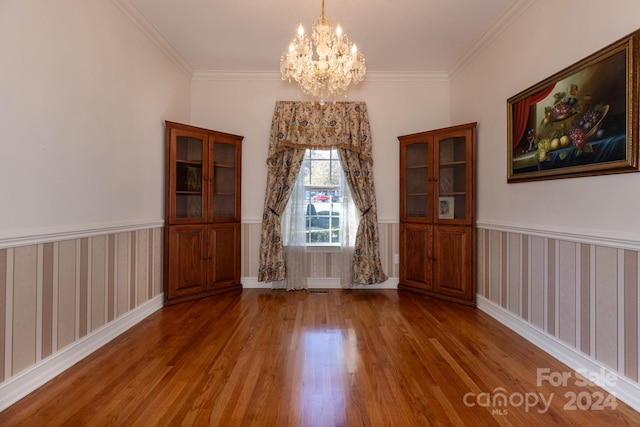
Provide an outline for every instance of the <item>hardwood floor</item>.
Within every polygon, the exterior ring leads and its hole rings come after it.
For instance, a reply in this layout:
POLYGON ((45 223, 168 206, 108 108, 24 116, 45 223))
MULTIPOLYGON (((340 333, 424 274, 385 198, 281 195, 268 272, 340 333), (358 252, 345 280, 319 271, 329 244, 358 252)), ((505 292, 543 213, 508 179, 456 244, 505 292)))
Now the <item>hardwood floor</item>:
POLYGON ((552 425, 601 426, 640 425, 640 414, 618 401, 615 410, 601 388, 578 385, 574 372, 477 309, 433 299, 427 296, 394 290, 348 291, 331 289, 328 294, 250 289, 165 307, 0 414, 1 426, 108 426, 199 425, 226 426, 412 426, 416 425, 531 426, 552 425), (548 368, 549 375, 571 373, 566 386, 544 381, 538 384, 537 370, 548 368), (571 404, 572 394, 582 398, 571 404), (498 398, 502 394, 506 399, 506 407, 498 398))

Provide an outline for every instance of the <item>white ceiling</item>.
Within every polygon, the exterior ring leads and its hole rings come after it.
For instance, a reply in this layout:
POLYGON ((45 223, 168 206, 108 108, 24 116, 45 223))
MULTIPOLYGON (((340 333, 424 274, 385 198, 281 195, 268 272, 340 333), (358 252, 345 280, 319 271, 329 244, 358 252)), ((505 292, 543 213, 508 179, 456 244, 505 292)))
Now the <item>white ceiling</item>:
MULTIPOLYGON (((448 72, 501 19, 521 7, 530 0, 325 0, 325 15, 340 24, 365 56, 368 71, 381 72, 448 72)), ((189 65, 195 71, 250 72, 278 72, 280 54, 287 49, 291 38, 297 31, 298 24, 302 23, 309 34, 312 20, 321 14, 321 0, 129 0, 133 4, 189 65)))

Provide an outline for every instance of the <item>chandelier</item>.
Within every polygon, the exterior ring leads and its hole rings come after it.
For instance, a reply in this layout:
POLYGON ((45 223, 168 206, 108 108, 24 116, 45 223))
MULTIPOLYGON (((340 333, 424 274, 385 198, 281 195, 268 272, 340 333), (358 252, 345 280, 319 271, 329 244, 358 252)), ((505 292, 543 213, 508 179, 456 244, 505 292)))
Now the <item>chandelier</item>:
POLYGON ((289 49, 281 54, 280 68, 282 80, 295 80, 303 93, 307 94, 320 99, 320 103, 324 105, 324 98, 329 95, 336 96, 344 94, 351 83, 356 84, 363 80, 366 70, 364 56, 351 41, 348 35, 342 33, 342 29, 339 24, 336 28, 331 21, 324 13, 324 0, 322 0, 322 14, 313 20, 311 39, 304 34, 304 29, 301 23, 298 29, 298 34, 292 38, 289 49), (314 45, 317 59, 312 58, 314 45))

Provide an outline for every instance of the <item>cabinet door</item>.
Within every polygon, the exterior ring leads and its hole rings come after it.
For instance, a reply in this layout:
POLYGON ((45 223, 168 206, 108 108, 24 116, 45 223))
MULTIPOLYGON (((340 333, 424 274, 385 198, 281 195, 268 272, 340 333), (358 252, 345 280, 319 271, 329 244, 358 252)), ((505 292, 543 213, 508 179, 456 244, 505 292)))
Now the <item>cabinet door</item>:
POLYGON ((209 226, 209 243, 208 247, 209 269, 209 278, 208 289, 212 289, 240 284, 240 270, 239 266, 240 258, 239 250, 240 246, 240 223, 231 223, 229 224, 218 224, 209 226))
POLYGON ((210 221, 226 221, 239 219, 240 201, 240 145, 232 140, 227 141, 220 137, 212 138, 213 155, 212 170, 211 174, 212 178, 212 184, 210 187, 211 212, 210 221))
POLYGON ((208 196, 207 191, 207 172, 204 166, 208 164, 208 135, 183 129, 168 128, 167 137, 167 180, 168 196, 167 203, 169 224, 192 223, 203 222, 207 215, 208 196))
POLYGON ((432 243, 432 226, 425 224, 402 223, 400 233, 400 284, 429 290, 433 290, 432 269, 433 268, 431 247, 432 243))
POLYGON ((472 273, 473 266, 472 247, 472 228, 465 226, 434 226, 434 290, 439 294, 467 301, 473 300, 475 296, 475 285, 472 281, 474 277, 472 273))
POLYGON ((168 299, 200 293, 206 290, 207 268, 206 249, 207 227, 203 225, 181 225, 177 226, 169 226, 169 245, 171 252, 168 262, 168 279, 167 294, 168 299))
POLYGON ((473 213, 473 188, 474 178, 472 174, 474 158, 474 128, 464 128, 434 136, 434 158, 437 165, 434 169, 436 185, 434 189, 436 209, 433 214, 437 223, 471 224, 473 213))
POLYGON ((433 165, 430 145, 431 137, 403 140, 400 146, 401 171, 400 178, 400 190, 401 198, 400 202, 401 214, 401 219, 415 220, 430 223, 433 209, 432 204, 433 181, 431 169, 433 165))

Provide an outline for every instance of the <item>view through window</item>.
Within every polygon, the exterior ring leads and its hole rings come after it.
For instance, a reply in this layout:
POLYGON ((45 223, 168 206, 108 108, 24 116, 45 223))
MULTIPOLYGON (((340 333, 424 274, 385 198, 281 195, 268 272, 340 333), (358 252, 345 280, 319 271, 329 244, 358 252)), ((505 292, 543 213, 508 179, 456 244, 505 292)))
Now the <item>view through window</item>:
POLYGON ((323 150, 308 149, 305 154, 305 158, 303 163, 304 183, 305 190, 304 194, 306 241, 307 245, 340 245, 342 236, 340 225, 340 215, 342 211, 343 198, 341 192, 342 168, 337 149, 323 150))

